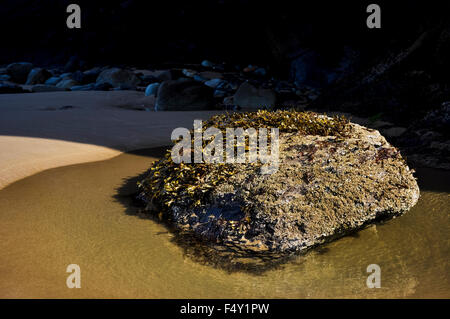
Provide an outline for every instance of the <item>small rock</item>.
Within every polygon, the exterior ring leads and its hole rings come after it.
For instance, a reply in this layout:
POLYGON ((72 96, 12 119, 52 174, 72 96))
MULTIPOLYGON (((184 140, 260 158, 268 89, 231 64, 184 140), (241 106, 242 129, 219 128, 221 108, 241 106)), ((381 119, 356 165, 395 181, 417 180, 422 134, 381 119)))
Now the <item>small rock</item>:
POLYGON ((370 125, 371 128, 378 129, 392 127, 393 125, 392 123, 380 120, 378 120, 374 122, 370 125))
POLYGON ((212 62, 208 60, 204 60, 204 62, 203 60, 201 64, 203 67, 207 67, 210 68, 214 67, 214 63, 212 63, 212 62))
POLYGON ((195 75, 193 78, 194 80, 200 82, 204 82, 208 81, 208 78, 206 78, 200 75, 195 75))
POLYGON ((192 78, 198 73, 195 71, 187 69, 183 69, 182 72, 182 74, 188 77, 192 78))
POLYGON ((155 83, 148 85, 145 91, 145 96, 147 96, 156 95, 160 85, 160 83, 155 83))
POLYGON ((70 89, 71 87, 78 86, 79 84, 78 82, 72 79, 68 78, 69 79, 64 79, 59 82, 56 86, 58 88, 66 89, 70 89))
POLYGON ((11 76, 11 80, 14 82, 19 83, 24 83, 27 79, 28 75, 33 68, 33 64, 26 62, 20 62, 18 63, 13 63, 8 65, 6 69, 7 74, 11 76))
POLYGON ((274 106, 276 101, 276 95, 272 90, 268 89, 257 88, 247 82, 243 82, 237 91, 234 96, 234 103, 239 106, 243 108, 256 108, 261 109, 266 108, 270 108, 274 106))
POLYGON ((42 68, 33 68, 28 75, 26 83, 26 85, 42 84, 46 82, 46 80, 50 78, 51 77, 51 73, 46 70, 42 68))
POLYGON ((264 76, 266 75, 266 70, 263 68, 257 68, 254 72, 255 75, 264 76))
POLYGON ((71 78, 81 84, 85 84, 95 82, 96 80, 96 78, 95 78, 91 81, 87 81, 87 79, 84 73, 78 70, 72 74, 71 78))
POLYGON ((163 71, 157 75, 157 79, 160 81, 166 81, 173 80, 173 75, 171 71, 172 70, 167 70, 163 71))
POLYGON ((103 70, 99 67, 95 67, 91 69, 84 72, 83 71, 84 77, 85 78, 83 78, 85 82, 90 83, 96 82, 96 80, 101 72, 103 70))
POLYGON ((213 79, 206 81, 204 84, 209 87, 214 88, 215 88, 222 82, 224 81, 221 79, 213 79))
POLYGON ((125 69, 115 68, 110 68, 112 69, 107 69, 101 72, 97 79, 96 83, 107 83, 114 87, 119 87, 130 88, 135 87, 140 84, 140 79, 131 71, 125 69))
POLYGON ((256 66, 250 65, 247 66, 247 67, 243 69, 243 72, 247 73, 252 72, 256 70, 256 66))
POLYGON ((177 80, 175 81, 164 81, 160 86, 157 93, 157 98, 155 108, 157 110, 200 110, 209 109, 213 102, 213 90, 206 86, 191 80, 177 80))

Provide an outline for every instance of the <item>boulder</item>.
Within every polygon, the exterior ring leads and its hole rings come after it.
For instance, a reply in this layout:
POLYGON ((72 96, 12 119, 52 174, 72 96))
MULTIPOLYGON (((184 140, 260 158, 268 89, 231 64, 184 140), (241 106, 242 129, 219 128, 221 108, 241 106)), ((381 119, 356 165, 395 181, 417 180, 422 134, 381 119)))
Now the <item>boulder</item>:
POLYGON ((157 98, 155 108, 157 110, 200 110, 208 109, 212 106, 213 100, 213 91, 212 89, 192 80, 181 79, 174 81, 164 81, 160 86, 157 93, 157 98))
POLYGON ((146 211, 158 214, 182 234, 191 234, 203 241, 251 252, 287 253, 300 252, 351 233, 377 221, 390 219, 406 212, 417 203, 420 192, 415 178, 397 149, 388 143, 378 131, 348 122, 342 118, 331 118, 313 113, 290 111, 259 111, 255 113, 235 113, 217 116, 209 121, 210 125, 222 129, 235 126, 247 128, 279 127, 279 152, 277 169, 263 175, 262 163, 225 164, 174 164, 169 156, 155 163, 144 180, 140 184, 141 191, 140 198, 147 202, 146 211))
POLYGON ((105 70, 100 73, 97 79, 96 83, 107 83, 114 87, 126 87, 130 88, 135 87, 140 84, 140 80, 135 74, 135 73, 129 70, 118 68, 111 68, 105 70))
POLYGON ((234 103, 239 106, 243 108, 254 108, 258 109, 271 108, 275 105, 276 100, 276 96, 274 92, 270 89, 257 88, 247 82, 245 82, 240 85, 234 96, 234 103))
POLYGON ((7 74, 11 76, 11 80, 14 82, 18 83, 22 83, 22 84, 26 82, 28 75, 33 68, 33 64, 26 62, 21 62, 17 63, 13 63, 8 65, 6 69, 7 74))
POLYGON ((84 72, 83 71, 84 76, 83 78, 86 83, 91 83, 95 82, 102 70, 100 67, 95 67, 91 69, 84 72))
POLYGON ((46 82, 46 80, 50 78, 51 77, 51 73, 45 69, 41 68, 33 68, 28 75, 26 83, 26 85, 42 84, 46 82))
POLYGON ((59 83, 57 82, 60 82, 62 78, 57 76, 52 76, 54 77, 51 77, 47 80, 46 80, 44 84, 49 85, 55 85, 59 83))
POLYGON ((145 96, 147 96, 156 95, 159 87, 160 85, 160 83, 151 83, 153 84, 148 85, 145 91, 145 96))
POLYGON ((70 78, 66 78, 68 79, 64 79, 59 82, 58 83, 56 86, 57 88, 66 89, 70 89, 70 88, 78 85, 80 84, 76 81, 70 78))

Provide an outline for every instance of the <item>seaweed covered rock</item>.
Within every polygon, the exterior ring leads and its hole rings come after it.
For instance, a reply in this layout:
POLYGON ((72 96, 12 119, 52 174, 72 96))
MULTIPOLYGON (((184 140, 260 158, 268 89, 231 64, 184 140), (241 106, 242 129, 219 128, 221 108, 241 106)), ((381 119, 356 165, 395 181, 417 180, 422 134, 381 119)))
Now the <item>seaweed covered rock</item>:
POLYGON ((260 111, 248 113, 238 113, 214 116, 205 126, 213 126, 222 130, 228 127, 279 128, 279 168, 274 174, 261 174, 261 163, 229 164, 176 164, 171 160, 170 153, 152 166, 147 177, 140 184, 141 196, 147 203, 147 210, 166 220, 182 233, 189 233, 205 241, 237 247, 245 251, 298 252, 350 233, 374 221, 395 217, 409 210, 419 199, 419 188, 413 175, 397 149, 389 144, 379 132, 349 122, 343 118, 332 118, 314 113, 291 111, 260 111))

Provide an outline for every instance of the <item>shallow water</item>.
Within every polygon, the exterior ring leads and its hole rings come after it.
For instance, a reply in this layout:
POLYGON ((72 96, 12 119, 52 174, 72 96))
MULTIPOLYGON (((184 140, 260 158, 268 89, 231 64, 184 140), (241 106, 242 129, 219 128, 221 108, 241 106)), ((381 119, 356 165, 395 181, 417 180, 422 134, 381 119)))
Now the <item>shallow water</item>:
POLYGON ((151 150, 132 154, 124 154, 110 160, 49 170, 17 182, 0 191, 0 298, 304 298, 405 297, 450 298, 449 258, 450 254, 450 205, 449 172, 429 170, 420 171, 421 199, 411 211, 396 219, 362 230, 355 235, 343 238, 258 275, 246 272, 231 272, 202 264, 185 254, 182 248, 173 242, 173 235, 162 225, 150 219, 136 217, 134 208, 123 206, 128 194, 133 191, 129 179, 144 172, 159 151, 151 150), (81 289, 69 289, 66 285, 66 266, 77 263, 81 268, 81 289), (366 285, 367 274, 366 269, 369 264, 378 264, 381 268, 381 289, 369 289, 366 285))

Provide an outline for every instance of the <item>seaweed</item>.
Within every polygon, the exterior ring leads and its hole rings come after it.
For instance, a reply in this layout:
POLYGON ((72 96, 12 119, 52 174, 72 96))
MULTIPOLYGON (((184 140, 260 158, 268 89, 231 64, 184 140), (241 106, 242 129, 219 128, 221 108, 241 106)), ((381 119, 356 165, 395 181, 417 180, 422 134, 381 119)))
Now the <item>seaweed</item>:
MULTIPOLYGON (((177 164, 172 161, 170 148, 164 157, 152 165, 146 178, 138 184, 142 196, 149 202, 148 209, 156 210, 161 217, 173 204, 190 206, 194 207, 202 205, 212 190, 218 185, 236 173, 236 166, 228 163, 183 163, 177 164)), ((342 116, 329 117, 317 113, 292 110, 280 110, 274 111, 260 110, 255 112, 227 113, 214 116, 203 125, 203 132, 209 127, 215 127, 225 132, 226 128, 256 128, 278 128, 280 133, 297 133, 305 135, 333 136, 343 138, 349 135, 351 128, 347 119, 342 116)))

